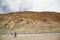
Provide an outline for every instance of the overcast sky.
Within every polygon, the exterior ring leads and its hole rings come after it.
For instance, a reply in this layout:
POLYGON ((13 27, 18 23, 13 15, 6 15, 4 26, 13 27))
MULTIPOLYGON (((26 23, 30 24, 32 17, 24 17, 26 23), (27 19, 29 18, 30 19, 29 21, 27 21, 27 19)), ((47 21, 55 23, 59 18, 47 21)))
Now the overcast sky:
POLYGON ((60 0, 0 0, 0 13, 15 12, 18 11, 39 11, 37 12, 45 11, 49 11, 56 12, 60 12, 60 0))

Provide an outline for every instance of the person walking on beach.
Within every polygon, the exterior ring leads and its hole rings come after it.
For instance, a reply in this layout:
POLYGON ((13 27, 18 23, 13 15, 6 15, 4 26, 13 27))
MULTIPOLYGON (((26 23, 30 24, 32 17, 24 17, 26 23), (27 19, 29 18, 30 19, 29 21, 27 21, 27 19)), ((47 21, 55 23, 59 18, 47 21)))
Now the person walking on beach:
POLYGON ((18 36, 17 35, 16 31, 14 34, 14 37, 18 36))

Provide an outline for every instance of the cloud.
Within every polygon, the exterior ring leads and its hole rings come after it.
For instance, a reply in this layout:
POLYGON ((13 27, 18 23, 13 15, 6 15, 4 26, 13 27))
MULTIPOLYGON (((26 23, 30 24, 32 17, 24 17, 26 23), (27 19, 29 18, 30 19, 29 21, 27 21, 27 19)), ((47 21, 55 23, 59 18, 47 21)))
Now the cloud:
POLYGON ((6 13, 9 12, 9 9, 6 3, 6 1, 2 0, 0 0, 0 14, 6 13))
POLYGON ((53 11, 60 12, 60 4, 59 0, 34 0, 30 1, 32 2, 32 8, 29 9, 29 11, 39 11, 37 12, 44 11, 53 11))
POLYGON ((58 0, 0 0, 1 1, 0 4, 0 13, 12 12, 21 11, 39 11, 37 12, 44 11, 51 11, 60 12, 60 1, 58 0))

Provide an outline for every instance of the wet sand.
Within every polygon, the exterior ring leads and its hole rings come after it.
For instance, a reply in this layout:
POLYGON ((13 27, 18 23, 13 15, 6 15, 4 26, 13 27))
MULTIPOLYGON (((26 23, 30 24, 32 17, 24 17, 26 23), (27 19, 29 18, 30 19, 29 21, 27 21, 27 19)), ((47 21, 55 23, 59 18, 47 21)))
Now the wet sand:
POLYGON ((60 33, 45 33, 41 34, 18 34, 15 38, 14 35, 2 35, 1 40, 60 40, 60 33))

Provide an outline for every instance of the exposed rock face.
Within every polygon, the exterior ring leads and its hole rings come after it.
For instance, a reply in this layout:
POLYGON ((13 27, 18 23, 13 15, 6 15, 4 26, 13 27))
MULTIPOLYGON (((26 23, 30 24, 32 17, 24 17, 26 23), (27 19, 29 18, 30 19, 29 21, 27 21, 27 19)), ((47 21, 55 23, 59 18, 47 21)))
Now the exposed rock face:
POLYGON ((0 35, 1 33, 11 33, 15 32, 20 33, 40 33, 53 32, 51 33, 56 32, 60 32, 60 13, 50 12, 39 12, 41 13, 37 12, 17 12, 13 13, 5 14, 0 14, 0 33, 1 31, 0 35), (2 31, 3 31, 4 32, 2 32, 2 31), (7 32, 5 32, 5 31, 6 31, 7 32))

